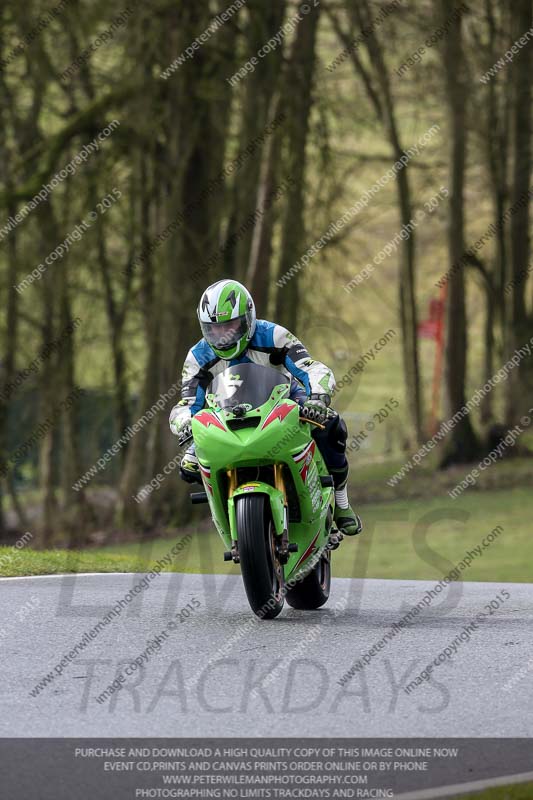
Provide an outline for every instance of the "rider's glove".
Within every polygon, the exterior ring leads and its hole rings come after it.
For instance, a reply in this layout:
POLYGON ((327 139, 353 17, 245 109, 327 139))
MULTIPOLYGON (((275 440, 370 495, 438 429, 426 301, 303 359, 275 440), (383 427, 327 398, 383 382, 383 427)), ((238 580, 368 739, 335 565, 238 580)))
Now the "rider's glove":
POLYGON ((179 444, 183 444, 190 439, 192 435, 190 406, 186 401, 182 400, 172 409, 169 420, 170 428, 173 434, 177 436, 179 444))
POLYGON ((328 409, 331 399, 329 395, 325 394, 311 394, 311 396, 304 402, 302 415, 308 419, 317 423, 324 424, 328 417, 328 409))

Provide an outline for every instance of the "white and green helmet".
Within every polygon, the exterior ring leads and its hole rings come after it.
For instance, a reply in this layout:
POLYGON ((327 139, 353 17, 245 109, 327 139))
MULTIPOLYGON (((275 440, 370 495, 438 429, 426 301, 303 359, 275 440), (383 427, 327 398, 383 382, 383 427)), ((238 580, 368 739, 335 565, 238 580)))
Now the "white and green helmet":
POLYGON ((198 316, 203 336, 218 356, 226 360, 240 356, 247 347, 254 334, 256 326, 256 315, 255 304, 249 291, 240 282, 230 279, 221 280, 207 288, 200 301, 198 308, 198 316))

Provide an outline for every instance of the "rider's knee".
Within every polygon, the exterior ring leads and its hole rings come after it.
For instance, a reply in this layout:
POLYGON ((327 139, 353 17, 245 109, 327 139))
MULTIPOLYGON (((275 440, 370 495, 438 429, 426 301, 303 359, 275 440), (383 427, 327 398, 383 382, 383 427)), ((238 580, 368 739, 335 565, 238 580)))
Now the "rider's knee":
POLYGON ((346 424, 343 418, 337 415, 331 422, 328 432, 328 441, 330 446, 336 453, 343 454, 346 452, 348 433, 346 424))

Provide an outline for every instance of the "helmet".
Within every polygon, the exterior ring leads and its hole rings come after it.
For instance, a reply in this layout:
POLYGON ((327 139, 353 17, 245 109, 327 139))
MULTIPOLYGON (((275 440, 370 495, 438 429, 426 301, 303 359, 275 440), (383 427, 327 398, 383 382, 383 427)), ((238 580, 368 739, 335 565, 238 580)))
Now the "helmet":
POLYGON ((221 280, 207 288, 200 301, 198 308, 198 316, 203 336, 218 356, 227 360, 240 356, 245 350, 254 334, 256 326, 256 312, 254 303, 251 295, 244 285, 234 280, 226 279, 221 280))

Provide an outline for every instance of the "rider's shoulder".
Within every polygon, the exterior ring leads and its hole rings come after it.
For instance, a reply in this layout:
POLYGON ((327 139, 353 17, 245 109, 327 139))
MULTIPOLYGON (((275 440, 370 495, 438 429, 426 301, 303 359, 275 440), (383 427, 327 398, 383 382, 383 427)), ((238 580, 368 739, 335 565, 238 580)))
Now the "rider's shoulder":
POLYGON ((275 324, 267 320, 257 319, 254 335, 250 341, 250 347, 274 347, 274 334, 275 324))
POLYGON ((214 351, 205 338, 201 338, 198 342, 191 347, 189 351, 189 357, 193 357, 202 366, 215 360, 219 360, 214 351))
POLYGON ((251 346, 276 348, 284 345, 284 340, 288 333, 287 329, 276 323, 268 320, 258 319, 254 335, 250 343, 251 346))

